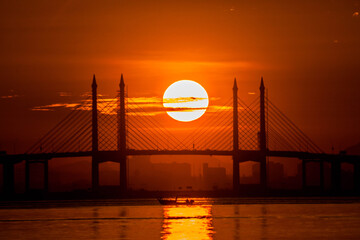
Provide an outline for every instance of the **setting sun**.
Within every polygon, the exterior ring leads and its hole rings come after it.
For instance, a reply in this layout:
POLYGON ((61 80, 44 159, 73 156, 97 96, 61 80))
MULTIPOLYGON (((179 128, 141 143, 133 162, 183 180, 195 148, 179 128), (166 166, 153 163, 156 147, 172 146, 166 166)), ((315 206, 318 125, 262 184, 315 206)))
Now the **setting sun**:
POLYGON ((163 97, 163 105, 165 108, 168 115, 174 119, 179 121, 186 122, 192 121, 198 119, 205 113, 208 106, 209 102, 208 96, 206 90, 199 84, 193 81, 189 80, 180 80, 170 85, 166 90, 163 97))

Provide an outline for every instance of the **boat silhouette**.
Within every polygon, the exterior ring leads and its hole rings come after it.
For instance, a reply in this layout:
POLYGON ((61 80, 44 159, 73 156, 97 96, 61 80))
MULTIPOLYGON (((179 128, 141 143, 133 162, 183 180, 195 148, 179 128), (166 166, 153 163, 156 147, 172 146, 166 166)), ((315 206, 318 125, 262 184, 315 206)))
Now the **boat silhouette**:
POLYGON ((176 198, 174 199, 170 199, 158 198, 159 203, 162 205, 190 205, 194 204, 194 200, 185 199, 187 200, 185 201, 178 201, 176 196, 176 198))

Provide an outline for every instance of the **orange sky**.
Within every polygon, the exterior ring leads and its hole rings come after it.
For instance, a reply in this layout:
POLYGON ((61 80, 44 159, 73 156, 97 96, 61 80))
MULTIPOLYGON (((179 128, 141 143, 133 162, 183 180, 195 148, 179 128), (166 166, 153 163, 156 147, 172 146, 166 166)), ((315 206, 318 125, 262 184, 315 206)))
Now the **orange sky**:
POLYGON ((0 91, 1 125, 0 149, 20 152, 50 129, 67 111, 60 107, 50 112, 31 110, 35 107, 60 103, 72 103, 78 101, 83 94, 90 91, 92 74, 96 73, 100 94, 111 97, 115 96, 122 72, 131 97, 161 97, 168 86, 175 81, 182 79, 196 80, 208 91, 209 97, 218 99, 219 103, 231 97, 234 76, 238 79, 239 97, 248 102, 258 96, 260 77, 264 76, 270 99, 311 138, 326 151, 344 149, 359 142, 360 130, 359 60, 360 50, 360 1, 259 1, 138 1, 32 1, 26 2, 0 1, 0 68, 1 72, 0 91), (255 95, 247 94, 254 91, 255 95))

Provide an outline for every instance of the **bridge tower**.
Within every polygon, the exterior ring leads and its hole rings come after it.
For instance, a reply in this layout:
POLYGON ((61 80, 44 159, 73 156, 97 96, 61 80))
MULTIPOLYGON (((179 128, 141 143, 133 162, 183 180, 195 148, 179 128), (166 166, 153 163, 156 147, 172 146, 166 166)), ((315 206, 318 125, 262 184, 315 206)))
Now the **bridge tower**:
POLYGON ((97 85, 96 81, 95 74, 93 75, 92 92, 92 189, 94 192, 98 191, 99 183, 99 167, 98 148, 98 121, 97 100, 97 85))
POLYGON ((239 190, 240 185, 239 172, 239 144, 238 139, 239 141, 238 132, 238 107, 237 94, 238 90, 236 81, 236 77, 234 80, 233 93, 233 188, 234 192, 238 192, 239 190))
POLYGON ((125 85, 123 77, 121 73, 120 86, 119 84, 120 90, 119 99, 118 120, 118 150, 120 154, 120 188, 123 193, 127 190, 127 165, 126 144, 126 126, 125 99, 125 85))
POLYGON ((263 79, 261 76, 260 93, 260 138, 260 184, 263 190, 266 190, 267 186, 267 175, 266 156, 267 147, 266 138, 266 130, 265 109, 265 88, 263 79))

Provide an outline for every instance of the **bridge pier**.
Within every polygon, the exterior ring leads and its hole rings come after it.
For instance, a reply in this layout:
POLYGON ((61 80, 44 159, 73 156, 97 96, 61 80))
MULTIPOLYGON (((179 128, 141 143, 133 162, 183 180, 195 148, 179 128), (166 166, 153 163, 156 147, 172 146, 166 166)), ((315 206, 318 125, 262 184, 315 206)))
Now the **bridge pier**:
POLYGON ((92 170, 92 190, 93 192, 97 192, 99 187, 99 165, 98 158, 95 154, 94 156, 93 154, 91 162, 92 170))
POLYGON ((240 189, 240 167, 239 158, 237 156, 233 156, 233 191, 236 193, 238 193, 240 189))
POLYGON ((44 179, 43 182, 44 180, 44 192, 47 193, 48 193, 49 187, 49 181, 48 166, 48 159, 45 159, 43 162, 44 179))
POLYGON ((123 193, 127 191, 127 160, 126 156, 120 159, 120 188, 123 193))
POLYGON ((323 192, 325 189, 325 184, 324 169, 324 161, 322 160, 321 159, 319 163, 320 165, 320 170, 319 168, 320 174, 320 188, 323 192))
POLYGON ((331 184, 332 192, 335 193, 339 193, 341 190, 341 164, 340 160, 332 160, 331 165, 331 184))
POLYGON ((261 189, 264 191, 268 190, 267 189, 267 161, 265 153, 261 155, 260 166, 260 181, 261 189))
POLYGON ((302 189, 305 190, 307 189, 307 176, 306 172, 307 174, 306 167, 307 161, 303 159, 302 160, 302 189))
POLYGON ((4 163, 3 166, 3 190, 5 195, 11 195, 15 193, 15 183, 14 168, 14 164, 12 163, 4 163))
POLYGON ((25 160, 25 192, 28 193, 30 192, 30 162, 29 160, 25 160))
POLYGON ((353 168, 354 184, 354 191, 358 193, 360 193, 360 162, 354 162, 353 164, 353 168))

